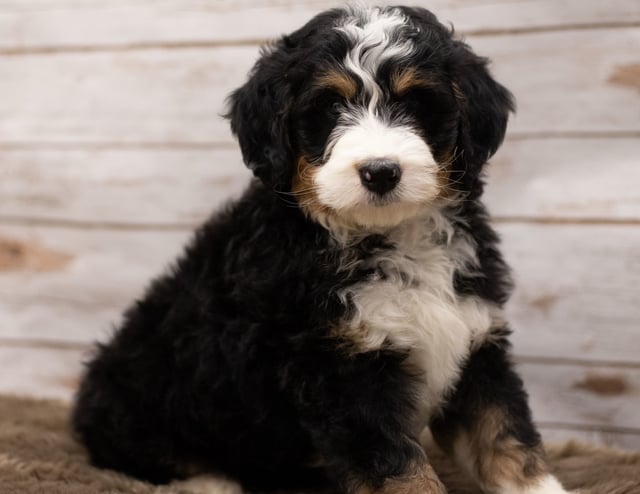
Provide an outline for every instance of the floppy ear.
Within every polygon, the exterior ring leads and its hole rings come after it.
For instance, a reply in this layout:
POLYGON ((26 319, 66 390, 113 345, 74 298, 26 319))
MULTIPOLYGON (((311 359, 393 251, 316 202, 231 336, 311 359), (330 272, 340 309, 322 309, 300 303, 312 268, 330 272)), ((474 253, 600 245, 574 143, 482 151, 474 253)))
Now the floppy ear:
POLYGON ((466 181, 474 180, 487 160, 495 153, 502 142, 505 134, 509 113, 515 111, 515 104, 512 94, 504 87, 493 79, 487 68, 488 60, 474 54, 466 44, 455 40, 452 74, 454 93, 460 109, 460 123, 456 154, 457 158, 453 169, 462 175, 458 179, 466 181))
POLYGON ((289 116, 293 98, 291 84, 287 77, 288 57, 285 38, 273 46, 262 51, 261 56, 249 74, 249 80, 230 95, 227 101, 228 109, 226 117, 230 119, 232 132, 237 136, 246 166, 269 187, 279 190, 288 188, 293 170, 293 156, 289 135, 289 116))

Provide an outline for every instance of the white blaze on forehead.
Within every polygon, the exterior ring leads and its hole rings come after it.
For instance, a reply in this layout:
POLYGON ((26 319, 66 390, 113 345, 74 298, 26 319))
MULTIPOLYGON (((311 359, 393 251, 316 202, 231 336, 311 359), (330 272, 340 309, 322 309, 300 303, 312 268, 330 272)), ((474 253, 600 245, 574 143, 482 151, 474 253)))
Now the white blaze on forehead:
POLYGON ((399 9, 351 7, 335 28, 346 36, 350 47, 343 62, 344 68, 361 80, 368 100, 365 107, 359 107, 359 103, 351 101, 340 116, 337 125, 328 141, 323 164, 314 176, 317 198, 324 205, 335 211, 343 223, 369 227, 385 227, 396 224, 417 214, 424 205, 437 197, 440 191, 439 168, 428 145, 418 131, 399 119, 394 125, 384 122, 377 109, 383 93, 375 77, 381 65, 392 58, 395 62, 408 57, 414 52, 414 43, 399 31, 407 28, 408 20, 399 9), (368 159, 387 159, 395 161, 401 168, 401 178, 397 186, 387 194, 386 203, 381 203, 362 185, 357 167, 368 159))
POLYGON ((344 66, 358 76, 362 81, 365 89, 371 97, 369 108, 373 110, 380 96, 380 89, 375 79, 376 72, 383 62, 392 58, 401 58, 410 55, 414 48, 413 43, 409 40, 401 40, 393 35, 407 23, 406 17, 397 9, 382 10, 378 8, 370 9, 356 9, 336 29, 346 34, 352 45, 344 60, 344 66))

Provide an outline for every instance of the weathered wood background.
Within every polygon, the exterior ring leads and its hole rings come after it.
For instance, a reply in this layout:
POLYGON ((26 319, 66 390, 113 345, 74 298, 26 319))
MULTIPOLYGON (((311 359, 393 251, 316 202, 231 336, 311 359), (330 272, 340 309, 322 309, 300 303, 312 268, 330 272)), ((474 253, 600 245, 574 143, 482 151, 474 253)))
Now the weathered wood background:
MULTIPOLYGON (((69 399, 90 343, 107 335, 126 305, 139 294, 148 280, 179 252, 191 229, 222 201, 240 192, 248 177, 225 122, 219 117, 226 94, 241 82, 257 55, 259 43, 296 27, 333 2, 322 0, 109 0, 1 0, 0 5, 0 369, 0 391, 69 399)), ((507 142, 492 162, 487 200, 503 237, 506 254, 515 271, 518 287, 509 310, 515 330, 515 351, 532 398, 535 418, 547 438, 576 437, 640 450, 640 1, 629 0, 431 0, 427 5, 465 35, 476 51, 494 59, 494 74, 517 95, 519 112, 510 124, 507 142)))

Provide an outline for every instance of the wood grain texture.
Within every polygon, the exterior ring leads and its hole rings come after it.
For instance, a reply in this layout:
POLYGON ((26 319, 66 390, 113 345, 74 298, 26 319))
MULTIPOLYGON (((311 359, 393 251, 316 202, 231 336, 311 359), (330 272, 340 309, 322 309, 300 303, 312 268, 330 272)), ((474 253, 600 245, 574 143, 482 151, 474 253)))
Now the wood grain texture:
POLYGON ((577 441, 593 445, 598 445, 616 448, 631 451, 640 451, 640 432, 602 430, 596 427, 592 428, 568 428, 564 426, 556 424, 552 424, 538 423, 539 430, 545 441, 551 443, 563 443, 567 441, 577 441))
POLYGON ((27 220, 42 219, 71 221, 97 224, 158 225, 182 225, 187 229, 203 220, 217 207, 228 198, 239 194, 250 180, 251 173, 243 164, 239 149, 197 150, 180 149, 166 150, 147 149, 101 150, 28 150, 0 151, 3 163, 0 169, 0 218, 17 217, 27 220))
POLYGON ((80 350, 67 350, 40 348, 20 348, 0 346, 0 368, 4 369, 0 375, 0 393, 12 394, 42 398, 50 398, 61 399, 66 401, 70 400, 78 384, 82 368, 82 362, 88 357, 88 352, 80 350))
POLYGON ((602 366, 587 367, 579 365, 549 365, 528 363, 519 365, 518 369, 524 380, 526 388, 535 406, 534 418, 537 422, 548 423, 561 423, 571 428, 588 427, 598 424, 603 429, 609 429, 613 431, 623 431, 627 429, 640 429, 640 369, 636 368, 625 369, 602 366))
MULTIPOLYGON (((159 149, 45 150, 29 149, 0 151, 0 198, 0 220, 10 218, 28 221, 74 222, 93 225, 170 226, 189 228, 206 218, 214 208, 243 189, 252 174, 244 167, 238 148, 231 147, 208 149, 159 149)), ((635 177, 639 177, 640 139, 539 139, 507 141, 488 167, 488 186, 486 199, 491 212, 499 219, 542 218, 572 220, 598 219, 602 221, 617 220, 640 220, 640 192, 635 177)))
POLYGON ((68 259, 65 265, 45 271, 25 267, 20 255, 15 256, 14 266, 6 265, 0 272, 0 337, 25 338, 88 342, 107 337, 114 325, 118 323, 122 311, 140 295, 147 284, 175 259, 189 236, 188 232, 162 232, 136 231, 114 232, 95 230, 57 229, 2 226, 0 230, 0 250, 8 245, 15 251, 15 245, 22 245, 24 253, 33 251, 63 255, 68 259))
MULTIPOLYGON (((507 312, 515 332, 513 337, 517 354, 563 358, 594 359, 617 362, 639 362, 637 322, 640 318, 640 306, 637 302, 637 288, 640 284, 640 229, 621 226, 565 225, 527 225, 506 223, 499 226, 508 260, 515 269, 517 288, 507 312)), ((37 247, 38 251, 51 251, 68 256, 68 262, 59 269, 44 272, 27 269, 6 269, 0 273, 0 337, 44 339, 88 342, 105 336, 112 324, 118 322, 121 311, 139 295, 145 285, 176 257, 190 234, 186 231, 119 231, 13 226, 2 226, 0 230, 0 238, 37 247)))
POLYGON ((499 227, 507 259, 514 269, 516 290, 506 312, 514 330, 513 340, 519 353, 529 355, 638 362, 640 307, 637 288, 640 284, 640 230, 637 226, 514 224, 504 224, 499 227))
POLYGON ((542 134, 552 132, 582 132, 593 133, 618 131, 637 132, 640 128, 637 89, 613 84, 610 79, 620 68, 639 63, 640 57, 637 48, 640 44, 640 28, 625 29, 592 31, 568 31, 514 36, 506 42, 504 38, 495 37, 469 37, 469 42, 476 52, 488 56, 492 61, 493 74, 512 91, 516 98, 518 108, 516 116, 510 124, 511 135, 542 134))
POLYGON ((640 192, 636 184, 640 181, 640 139, 602 139, 532 139, 507 141, 490 162, 488 169, 486 200, 490 211, 498 217, 514 219, 523 218, 563 218, 569 220, 599 219, 603 221, 612 220, 640 220, 640 192))
MULTIPOLYGON (((121 52, 75 53, 0 57, 3 74, 0 87, 0 146, 35 143, 85 143, 157 145, 230 143, 231 139, 227 124, 222 117, 225 97, 244 80, 258 53, 258 46, 232 46, 202 49, 192 48, 177 50, 150 49, 121 52)), ((618 69, 639 62, 640 29, 606 29, 595 31, 572 31, 516 35, 507 42, 502 36, 470 37, 469 41, 477 52, 493 58, 496 77, 513 91, 519 103, 519 112, 510 127, 510 136, 523 136, 554 133, 640 133, 637 105, 637 91, 634 87, 622 86, 609 80, 618 69)))
MULTIPOLYGON (((154 45, 173 46, 187 43, 236 43, 250 40, 269 39, 299 27, 319 11, 329 7, 339 6, 341 2, 321 0, 292 1, 288 0, 215 2, 203 2, 199 0, 165 0, 158 2, 139 0, 100 2, 66 0, 36 1, 12 0, 3 2, 0 18, 0 51, 11 51, 66 49, 85 49, 92 47, 112 49, 154 45)), ((606 2, 595 0, 517 0, 496 2, 489 0, 431 0, 428 6, 444 22, 453 22, 457 29, 464 32, 510 32, 618 24, 626 25, 640 21, 640 8, 636 2, 625 0, 610 0, 606 2)), ((391 0, 384 0, 375 4, 396 4, 391 0)))

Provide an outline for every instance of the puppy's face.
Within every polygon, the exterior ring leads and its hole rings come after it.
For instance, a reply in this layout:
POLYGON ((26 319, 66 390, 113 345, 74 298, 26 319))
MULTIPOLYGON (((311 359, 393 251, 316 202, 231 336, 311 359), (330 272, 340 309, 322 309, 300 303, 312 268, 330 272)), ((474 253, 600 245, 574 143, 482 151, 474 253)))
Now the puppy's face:
POLYGON ((426 10, 405 8, 362 9, 353 8, 322 13, 300 30, 284 38, 258 61, 249 82, 232 95, 230 113, 233 129, 239 137, 246 163, 267 183, 292 194, 306 213, 318 222, 352 228, 377 229, 392 226, 415 215, 455 189, 463 192, 472 187, 482 165, 498 146, 504 134, 508 112, 512 107, 509 93, 489 77, 484 60, 475 56, 426 10))
POLYGON ((447 192, 448 169, 454 150, 459 111, 451 82, 441 66, 429 62, 429 57, 419 45, 420 30, 398 10, 371 10, 354 17, 346 16, 332 26, 333 46, 331 60, 320 60, 297 100, 292 121, 298 147, 298 160, 292 191, 298 194, 304 207, 316 216, 329 215, 344 222, 366 227, 391 226, 411 216, 447 192))

